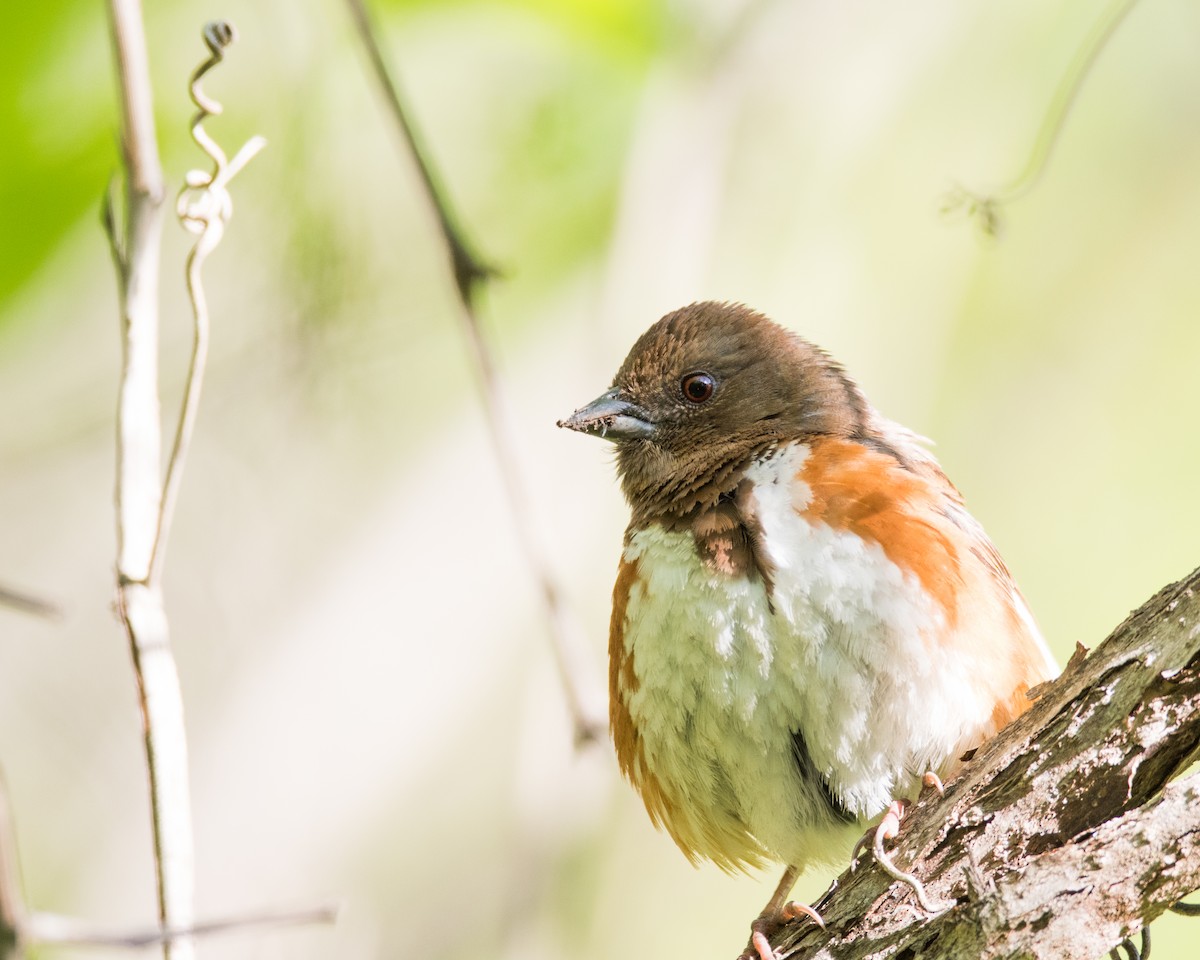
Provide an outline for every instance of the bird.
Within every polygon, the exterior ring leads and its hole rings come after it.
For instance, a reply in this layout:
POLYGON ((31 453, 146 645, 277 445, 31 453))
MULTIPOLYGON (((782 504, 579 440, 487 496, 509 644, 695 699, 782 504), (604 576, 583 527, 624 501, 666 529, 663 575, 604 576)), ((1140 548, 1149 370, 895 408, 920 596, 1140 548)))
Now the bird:
POLYGON ((776 960, 769 940, 787 922, 818 911, 788 899, 797 876, 807 867, 834 864, 878 821, 873 849, 892 875, 923 888, 888 861, 880 841, 894 836, 906 797, 957 772, 965 757, 1028 708, 1031 691, 1059 670, 1009 570, 920 436, 878 413, 845 369, 809 341, 741 303, 704 301, 667 313, 636 341, 607 390, 557 425, 611 441, 630 520, 623 539, 609 626, 609 723, 620 770, 640 794, 652 822, 667 832, 692 864, 709 861, 728 872, 748 872, 776 861, 786 867, 774 895, 753 923, 743 959, 776 960))

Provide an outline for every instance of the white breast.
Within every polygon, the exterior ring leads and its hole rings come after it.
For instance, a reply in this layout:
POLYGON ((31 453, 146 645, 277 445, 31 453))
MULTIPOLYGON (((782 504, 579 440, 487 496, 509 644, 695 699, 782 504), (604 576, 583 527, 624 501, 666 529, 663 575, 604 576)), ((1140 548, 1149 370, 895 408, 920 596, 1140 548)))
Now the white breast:
POLYGON ((928 769, 938 769, 987 724, 989 709, 971 695, 964 664, 953 662, 942 644, 929 642, 945 627, 940 611, 914 577, 905 575, 877 545, 800 516, 809 494, 796 478, 809 451, 797 445, 751 467, 752 505, 763 530, 762 542, 775 569, 771 609, 762 580, 712 573, 697 557, 691 532, 669 532, 655 525, 632 535, 624 558, 639 565, 639 581, 630 593, 625 638, 639 683, 627 702, 647 760, 675 811, 671 827, 681 844, 728 867, 755 863, 764 855, 796 865, 844 856, 846 841, 862 829, 834 817, 820 783, 803 781, 795 756, 794 733, 801 732, 814 766, 846 808, 863 821, 877 815, 928 769))

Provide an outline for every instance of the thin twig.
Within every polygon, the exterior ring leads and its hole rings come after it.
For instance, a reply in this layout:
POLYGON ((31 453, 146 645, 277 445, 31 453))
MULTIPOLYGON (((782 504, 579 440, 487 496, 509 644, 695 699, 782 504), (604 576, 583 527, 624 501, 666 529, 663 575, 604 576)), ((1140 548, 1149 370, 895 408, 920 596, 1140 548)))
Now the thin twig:
POLYGON ((74 918, 42 913, 36 914, 30 919, 28 941, 33 944, 54 946, 140 948, 159 944, 183 937, 205 937, 253 929, 263 929, 313 924, 335 923, 339 912, 336 906, 325 905, 299 910, 266 912, 259 914, 198 923, 186 928, 122 932, 100 929, 74 918))
POLYGON ((108 242, 118 278, 124 283, 127 270, 127 263, 124 248, 124 239, 118 223, 117 205, 118 207, 121 182, 119 176, 113 175, 103 198, 101 208, 101 224, 108 242))
POLYGON ((432 167, 426 160, 426 155, 400 97, 398 86, 378 40, 379 31, 364 0, 347 0, 353 20, 363 42, 395 122, 414 161, 425 193, 438 220, 441 234, 450 255, 459 296, 469 309, 473 301, 476 285, 495 275, 495 270, 481 261, 471 250, 432 167))
POLYGON ((435 215, 450 262, 461 307, 458 313, 482 396, 489 432, 521 545, 530 571, 538 584, 549 623, 554 654, 574 726, 576 743, 590 742, 601 736, 605 725, 592 705, 591 689, 598 689, 598 684, 584 681, 585 647, 582 634, 568 608, 535 527, 528 503, 529 495, 515 453, 518 446, 507 411, 506 392, 476 312, 476 295, 480 285, 496 272, 473 254, 448 200, 421 145, 400 96, 398 85, 385 57, 366 0, 346 1, 403 142, 415 165, 427 200, 435 215))
POLYGON ((21 591, 0 585, 0 606, 6 606, 33 615, 52 619, 62 616, 62 610, 56 605, 51 602, 21 591))
POLYGON ((24 942, 27 917, 22 888, 17 852, 15 828, 12 818, 6 782, 0 774, 0 960, 7 960, 11 957, 20 957, 24 942))
MULTIPOLYGON (((187 930, 193 925, 194 863, 185 723, 177 670, 169 642, 169 629, 159 585, 149 582, 162 498, 158 386, 158 317, 157 294, 163 182, 156 142, 145 37, 139 0, 112 0, 108 3, 118 80, 126 187, 123 229, 118 242, 111 200, 108 216, 121 297, 123 360, 119 391, 117 456, 118 610, 129 642, 139 696, 150 789, 158 914, 161 930, 187 930)), ((194 953, 191 941, 185 937, 163 941, 164 960, 190 960, 194 953)))
POLYGON ((222 239, 225 224, 233 214, 233 202, 226 186, 246 163, 267 144, 264 138, 255 136, 242 147, 231 161, 202 127, 205 120, 222 112, 222 106, 203 92, 200 82, 206 73, 223 60, 224 48, 236 41, 236 32, 231 23, 217 21, 205 25, 202 35, 211 55, 193 73, 189 87, 191 98, 198 108, 190 127, 193 139, 213 162, 213 172, 193 170, 186 175, 185 184, 177 199, 177 214, 185 228, 199 236, 188 257, 186 269, 187 287, 193 310, 193 343, 182 404, 166 472, 150 570, 150 582, 155 583, 160 580, 169 532, 201 396, 209 342, 209 317, 201 273, 206 258, 222 239))
POLYGON ((1124 19, 1137 4, 1139 0, 1112 0, 1076 52, 1050 102, 1025 164, 1019 173, 1005 185, 989 193, 972 191, 957 184, 945 198, 942 211, 948 213, 961 209, 978 222, 985 234, 996 235, 1001 227, 1001 208, 1026 195, 1043 176, 1065 125, 1068 114, 1076 101, 1086 77, 1124 19))
POLYGON ((5 780, 0 773, 0 960, 20 957, 25 947, 53 946, 141 948, 166 943, 186 937, 204 937, 245 930, 335 922, 339 912, 337 905, 322 905, 301 909, 271 911, 198 923, 187 927, 132 931, 104 929, 72 917, 43 912, 29 912, 25 906, 18 862, 15 832, 5 780))

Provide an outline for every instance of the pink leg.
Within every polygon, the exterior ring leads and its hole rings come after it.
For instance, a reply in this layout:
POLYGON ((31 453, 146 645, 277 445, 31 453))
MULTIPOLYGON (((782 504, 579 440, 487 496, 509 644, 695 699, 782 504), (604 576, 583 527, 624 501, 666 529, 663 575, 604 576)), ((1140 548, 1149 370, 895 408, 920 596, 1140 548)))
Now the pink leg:
POLYGON ((769 939, 788 922, 803 916, 811 919, 824 930, 825 924, 818 912, 811 907, 788 899, 788 895, 799 873, 799 867, 788 866, 785 870, 777 889, 760 915, 751 925, 751 937, 739 960, 778 960, 769 939))

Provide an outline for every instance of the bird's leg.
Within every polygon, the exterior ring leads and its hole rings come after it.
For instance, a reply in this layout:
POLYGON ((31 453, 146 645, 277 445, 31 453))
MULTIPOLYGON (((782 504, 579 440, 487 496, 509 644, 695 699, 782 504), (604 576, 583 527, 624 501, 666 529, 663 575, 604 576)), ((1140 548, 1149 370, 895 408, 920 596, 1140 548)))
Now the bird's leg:
POLYGON ((825 924, 819 913, 812 907, 787 899, 799 873, 799 867, 789 865, 785 870, 777 889, 761 913, 751 925, 751 937, 739 960, 778 960, 770 942, 770 937, 789 921, 802 916, 808 917, 824 930, 825 924))

